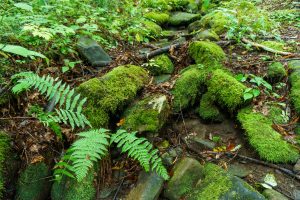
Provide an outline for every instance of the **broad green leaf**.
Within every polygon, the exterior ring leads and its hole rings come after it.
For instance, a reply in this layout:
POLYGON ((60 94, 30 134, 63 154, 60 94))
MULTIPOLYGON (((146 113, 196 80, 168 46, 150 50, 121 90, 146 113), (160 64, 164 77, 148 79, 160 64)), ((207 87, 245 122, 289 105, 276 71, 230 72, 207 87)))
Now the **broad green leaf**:
POLYGON ((253 98, 253 94, 249 93, 244 93, 244 97, 243 95, 245 101, 253 98))
POLYGON ((15 45, 1 44, 0 45, 0 50, 6 52, 18 55, 25 57, 33 56, 40 57, 46 59, 46 58, 43 54, 33 51, 27 49, 23 47, 15 45))
POLYGON ((256 89, 253 89, 252 92, 253 96, 256 97, 260 95, 260 90, 256 89))

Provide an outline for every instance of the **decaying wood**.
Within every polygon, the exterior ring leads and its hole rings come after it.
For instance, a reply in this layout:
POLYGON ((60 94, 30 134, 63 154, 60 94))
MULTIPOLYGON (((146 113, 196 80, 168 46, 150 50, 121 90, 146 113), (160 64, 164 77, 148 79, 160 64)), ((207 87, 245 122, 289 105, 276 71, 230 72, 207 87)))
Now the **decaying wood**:
POLYGON ((156 56, 167 52, 171 49, 173 48, 174 49, 178 48, 185 44, 186 43, 175 43, 177 44, 168 45, 168 46, 157 49, 146 54, 142 55, 139 56, 139 59, 146 60, 150 59, 156 56))

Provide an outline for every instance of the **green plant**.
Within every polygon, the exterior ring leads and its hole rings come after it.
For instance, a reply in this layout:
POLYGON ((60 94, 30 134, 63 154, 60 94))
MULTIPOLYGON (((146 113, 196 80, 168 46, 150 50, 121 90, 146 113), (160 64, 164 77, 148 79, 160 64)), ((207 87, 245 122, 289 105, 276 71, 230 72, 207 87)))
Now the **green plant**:
POLYGON ((71 61, 68 59, 64 59, 64 66, 62 68, 62 72, 64 73, 68 71, 73 69, 77 63, 78 64, 82 62, 80 61, 71 61))

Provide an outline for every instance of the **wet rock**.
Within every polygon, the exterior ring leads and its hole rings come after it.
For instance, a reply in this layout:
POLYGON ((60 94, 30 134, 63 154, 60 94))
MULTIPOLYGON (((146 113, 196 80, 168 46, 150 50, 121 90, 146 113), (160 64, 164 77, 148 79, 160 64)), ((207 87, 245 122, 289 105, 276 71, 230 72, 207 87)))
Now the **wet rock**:
POLYGON ((155 94, 146 97, 138 101, 125 110, 123 117, 125 121, 122 127, 123 128, 129 131, 149 132, 153 133, 157 133, 166 121, 169 115, 170 107, 166 96, 162 94, 155 94))
POLYGON ((192 149, 196 152, 200 153, 205 150, 211 150, 215 147, 215 143, 209 140, 202 138, 200 133, 200 136, 196 135, 189 135, 184 138, 187 143, 190 146, 188 147, 192 149))
POLYGON ((25 170, 21 172, 20 177, 18 181, 16 196, 15 200, 44 200, 48 198, 49 196, 50 188, 51 184, 49 176, 51 175, 51 172, 46 164, 41 162, 42 163, 32 164, 28 165, 25 170))
POLYGON ((287 73, 283 65, 279 62, 276 62, 272 63, 272 64, 268 66, 267 76, 269 80, 273 82, 277 82, 281 80, 286 76, 287 76, 287 73))
POLYGON ((166 54, 162 54, 162 55, 157 56, 149 60, 149 64, 148 62, 145 66, 145 68, 149 70, 151 75, 172 74, 174 70, 174 66, 171 60, 166 54))
POLYGON ((194 14, 183 12, 173 12, 175 13, 171 13, 171 15, 169 19, 169 24, 175 26, 187 25, 188 24, 198 19, 202 15, 198 14, 194 14))
POLYGON ((168 22, 168 21, 170 17, 168 13, 153 12, 149 12, 145 14, 144 17, 155 22, 160 25, 162 25, 168 22))
POLYGON ((282 194, 272 189, 265 189, 263 193, 264 196, 269 200, 287 200, 289 199, 282 194))
POLYGON ((172 148, 167 151, 168 152, 163 153, 161 157, 162 159, 163 164, 168 167, 173 165, 174 162, 176 158, 180 157, 181 156, 183 151, 182 150, 180 147, 175 147, 177 148, 172 148))
POLYGON ((102 67, 110 63, 112 59, 110 57, 96 41, 91 39, 87 37, 81 37, 79 40, 77 45, 79 53, 93 66, 96 67, 102 67))
POLYGON ((152 172, 151 173, 141 172, 137 184, 130 192, 126 198, 126 200, 154 200, 158 199, 158 198, 163 187, 163 183, 165 181, 159 176, 156 173, 152 172))
POLYGON ((300 171, 300 159, 298 159, 298 160, 295 165, 294 164, 293 170, 295 173, 299 173, 300 171))
POLYGON ((232 174, 233 175, 238 177, 243 178, 247 176, 251 173, 251 170, 248 170, 244 164, 240 164, 236 163, 238 164, 231 164, 228 169, 228 173, 232 174))
POLYGON ((202 171, 203 167, 198 161, 192 158, 185 157, 178 162, 173 169, 174 173, 172 177, 169 181, 164 194, 165 197, 171 200, 178 200, 182 197, 188 192, 193 189, 193 187, 201 177, 203 177, 202 171))
POLYGON ((220 39, 218 35, 212 30, 206 30, 202 31, 196 34, 194 38, 196 39, 194 40, 202 40, 215 41, 219 41, 220 39))
POLYGON ((155 83, 158 84, 166 82, 169 80, 170 80, 171 76, 170 74, 162 74, 164 75, 155 76, 154 79, 155 83))

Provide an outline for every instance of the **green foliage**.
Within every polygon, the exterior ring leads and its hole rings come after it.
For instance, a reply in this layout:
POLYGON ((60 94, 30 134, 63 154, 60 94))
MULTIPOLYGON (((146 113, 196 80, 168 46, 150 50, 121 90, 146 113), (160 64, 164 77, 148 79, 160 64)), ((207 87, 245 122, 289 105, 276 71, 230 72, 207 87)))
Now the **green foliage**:
POLYGON ((283 42, 271 41, 265 41, 261 43, 263 45, 276 50, 280 51, 284 51, 285 45, 283 42))

